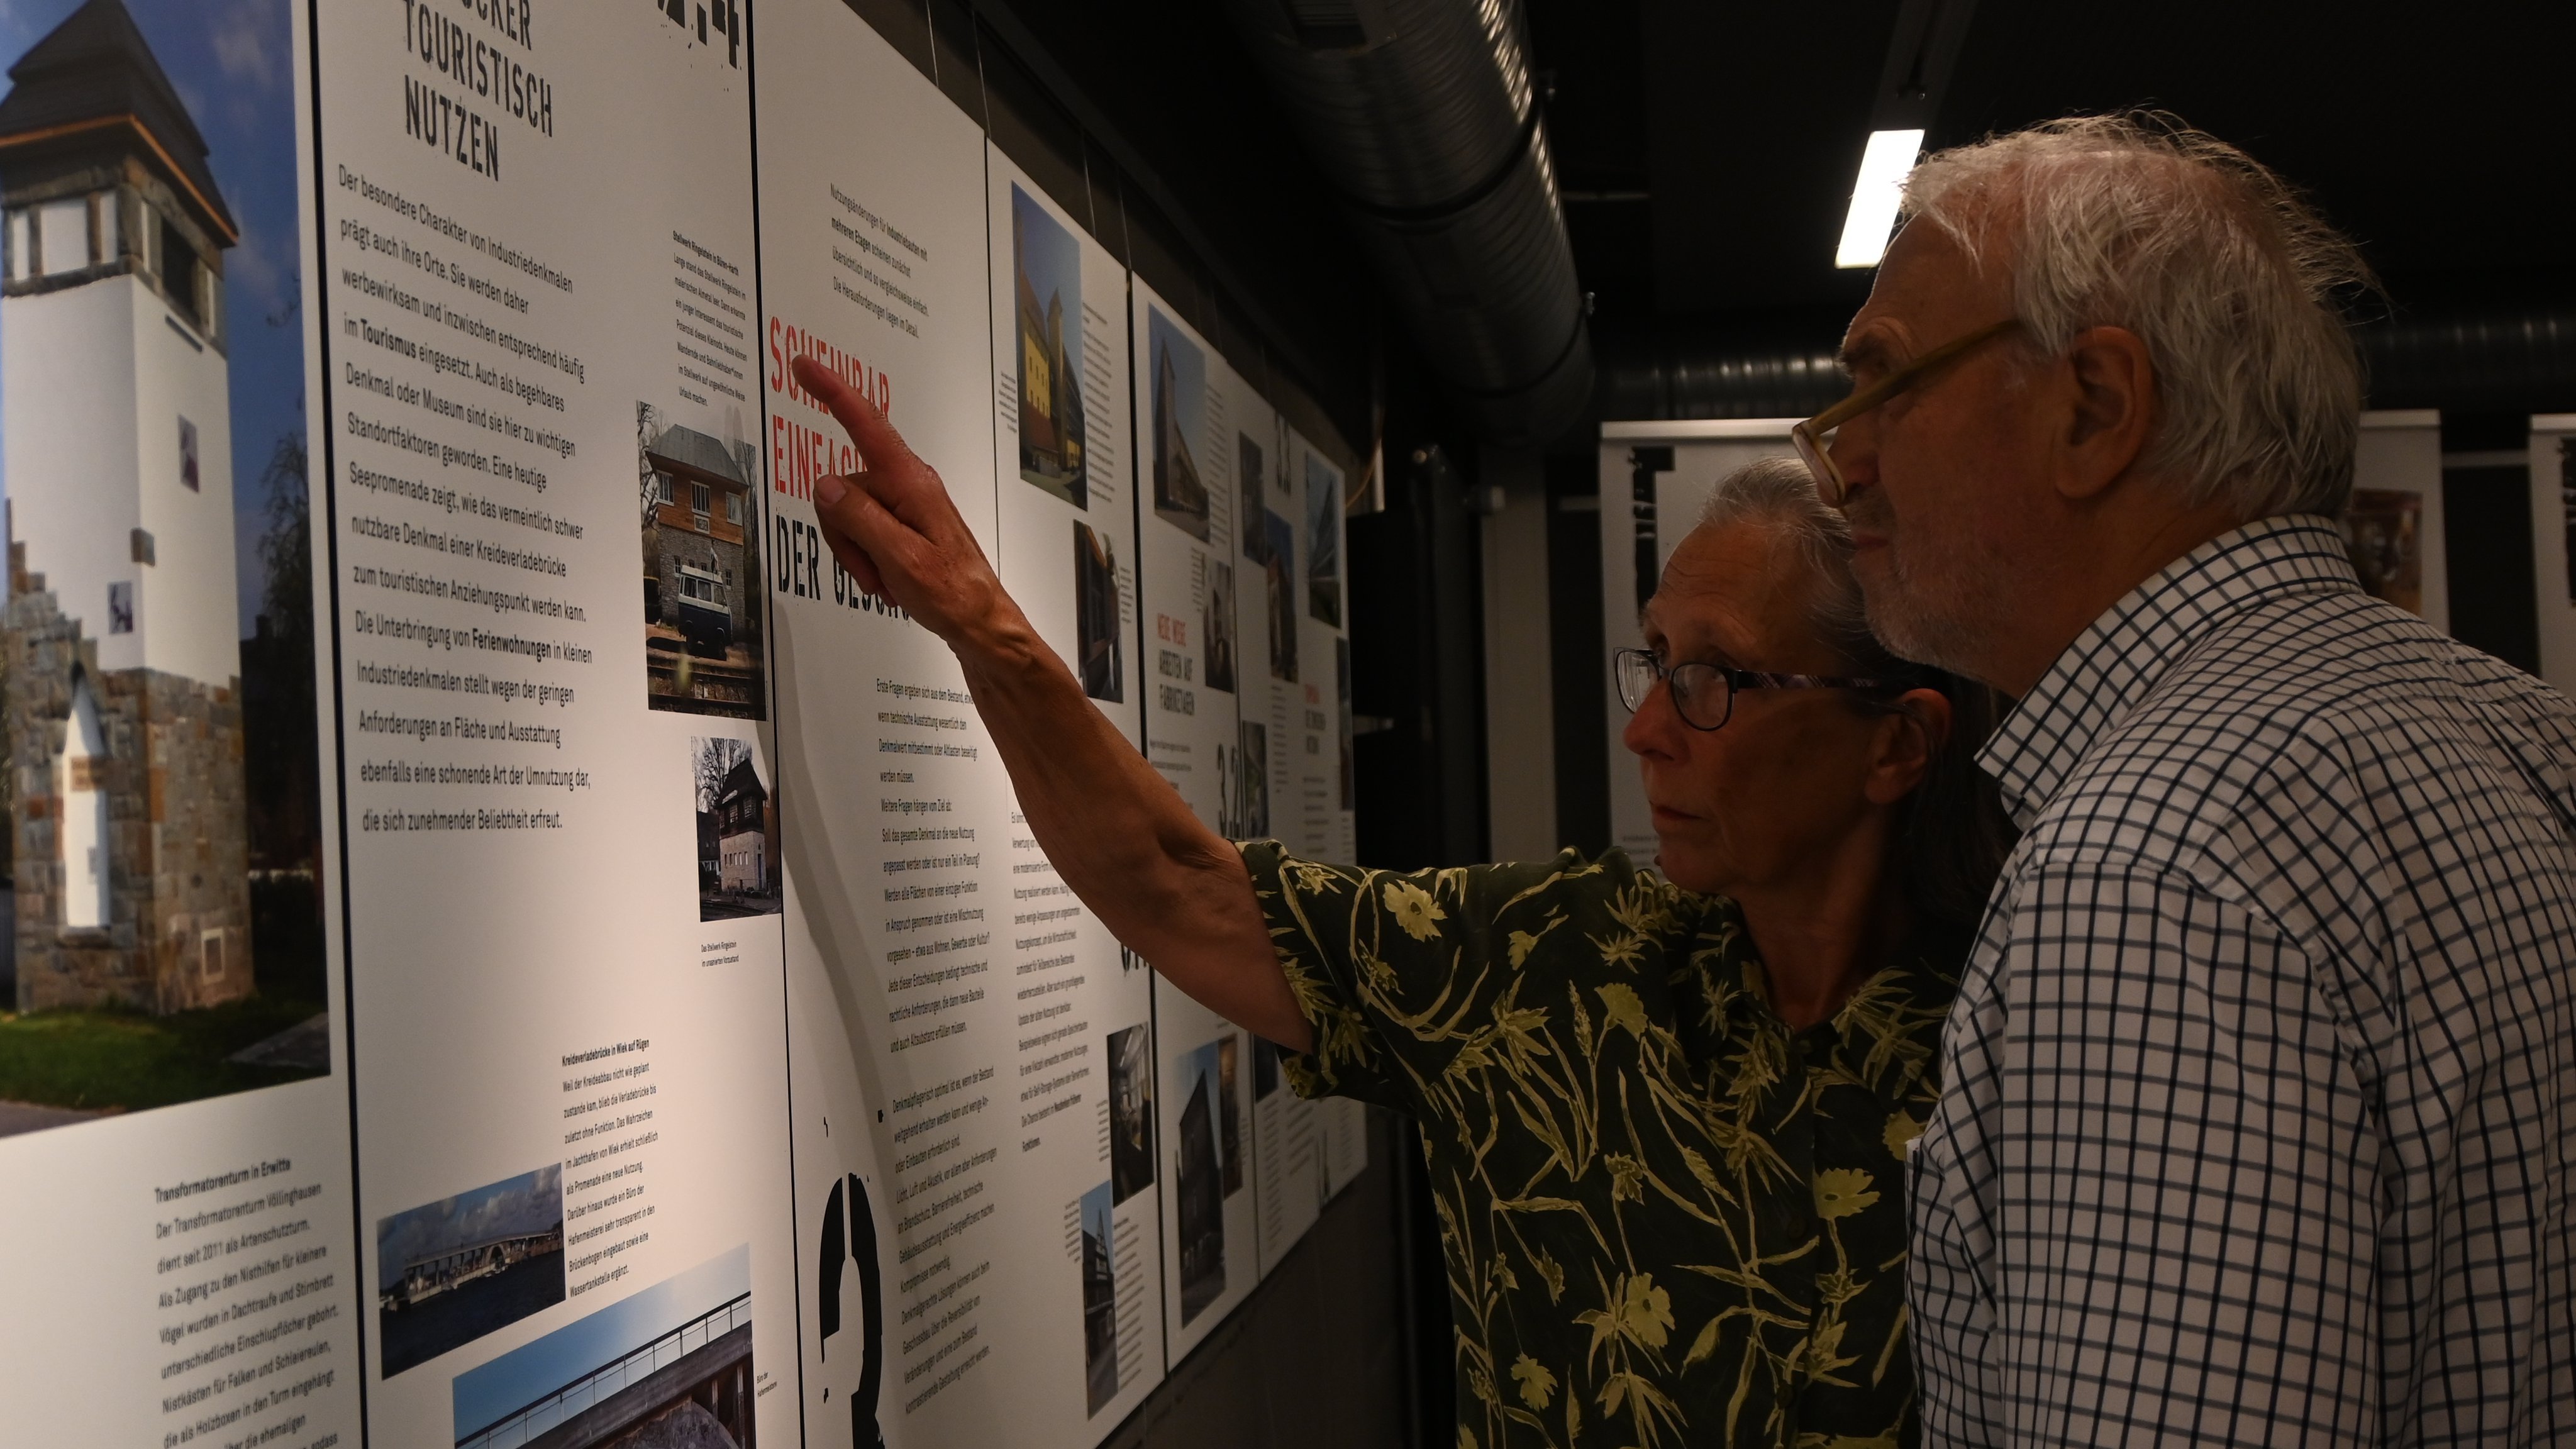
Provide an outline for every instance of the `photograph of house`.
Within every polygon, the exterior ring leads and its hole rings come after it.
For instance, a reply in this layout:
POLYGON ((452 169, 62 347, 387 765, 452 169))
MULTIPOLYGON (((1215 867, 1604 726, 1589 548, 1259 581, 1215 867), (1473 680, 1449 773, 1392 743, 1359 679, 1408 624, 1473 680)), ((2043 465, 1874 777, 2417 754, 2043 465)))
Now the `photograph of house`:
POLYGON ((776 802, 755 763, 751 742, 727 737, 703 737, 690 741, 700 919, 706 921, 777 913, 782 907, 776 802))
MULTIPOLYGON (((119 0, 62 1, 0 12, 0 44, 19 46, 0 111, 0 465, 6 480, 7 591, 0 650, 5 869, 16 920, 0 937, 0 1135, 308 1077, 330 1068, 318 878, 319 825, 300 327, 263 321, 275 282, 255 283, 241 323, 227 287, 227 260, 251 242, 294 255, 293 196, 237 214, 183 89, 233 98, 218 121, 228 167, 292 166, 292 91, 223 79, 197 12, 154 7, 158 47, 119 0), (266 775, 262 802, 252 801, 245 760, 266 775)), ((269 40, 289 45, 283 13, 269 40)))
POLYGON ((1081 1241, 1079 1269, 1081 1277, 1087 1414, 1095 1414, 1116 1396, 1118 1388, 1112 1185, 1105 1180, 1084 1194, 1079 1204, 1081 1241))
POLYGON ((720 439, 687 426, 665 423, 652 404, 637 404, 648 703, 652 708, 757 720, 765 717, 758 514, 754 482, 760 475, 757 457, 748 441, 720 439))
POLYGON ((1153 1068, 1150 1026, 1141 1024, 1110 1033, 1107 1039, 1111 1117, 1111 1151, 1113 1203, 1122 1203, 1155 1182, 1153 1068))
POLYGON ((1158 309, 1148 307, 1152 421, 1151 470, 1155 514, 1203 543, 1210 539, 1210 498, 1199 472, 1191 440, 1202 437, 1206 387, 1204 354, 1158 309))
POLYGON ((1081 389, 1081 344, 1080 251, 1072 234, 1016 183, 1011 189, 1020 477, 1078 507, 1087 507, 1084 406, 1081 389))

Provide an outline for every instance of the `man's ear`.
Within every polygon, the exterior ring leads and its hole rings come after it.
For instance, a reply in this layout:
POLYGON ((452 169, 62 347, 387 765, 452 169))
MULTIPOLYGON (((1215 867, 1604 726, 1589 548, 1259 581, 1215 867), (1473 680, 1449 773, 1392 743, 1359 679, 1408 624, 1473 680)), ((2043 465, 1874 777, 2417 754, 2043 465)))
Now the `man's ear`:
POLYGON ((1905 692, 1895 703, 1896 707, 1882 717, 1875 737, 1871 769, 1865 785, 1865 795, 1873 804, 1893 805, 1922 784, 1948 738, 1953 721, 1950 701, 1936 689, 1920 688, 1905 692))
POLYGON ((2144 340, 2125 327, 2102 326, 2078 332, 2055 368, 2067 406, 2056 436, 2050 440, 2056 492, 2071 500, 2097 496, 2126 474, 2145 450, 2156 414, 2156 381, 2152 357, 2144 340))

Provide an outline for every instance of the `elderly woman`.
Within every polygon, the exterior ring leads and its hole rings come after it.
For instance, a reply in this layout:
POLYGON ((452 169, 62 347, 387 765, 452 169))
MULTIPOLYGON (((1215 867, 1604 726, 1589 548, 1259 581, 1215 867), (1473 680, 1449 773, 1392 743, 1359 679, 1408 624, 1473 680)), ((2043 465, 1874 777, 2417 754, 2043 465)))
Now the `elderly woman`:
POLYGON ((1845 530, 1794 462, 1761 462, 1729 479, 1671 561, 1643 620, 1648 649, 1621 654, 1619 679, 1661 846, 1662 878, 1611 855, 1397 874, 1332 867, 1217 838, 1104 721, 1003 590, 936 479, 863 398, 813 368, 797 380, 828 403, 856 441, 867 471, 817 485, 816 501, 843 566, 938 633, 957 653, 1037 838, 1083 902, 1183 991, 1284 1048, 1301 1093, 1358 1096, 1417 1116, 1447 1251, 1459 1361, 1461 1445, 1897 1443, 1913 1435, 1912 1375, 1903 1335, 1905 1217, 1897 1169, 1937 1094, 1930 1065, 1969 935, 2008 842, 2006 825, 1968 757, 1987 720, 1977 695, 1887 655, 1863 625, 1845 530))

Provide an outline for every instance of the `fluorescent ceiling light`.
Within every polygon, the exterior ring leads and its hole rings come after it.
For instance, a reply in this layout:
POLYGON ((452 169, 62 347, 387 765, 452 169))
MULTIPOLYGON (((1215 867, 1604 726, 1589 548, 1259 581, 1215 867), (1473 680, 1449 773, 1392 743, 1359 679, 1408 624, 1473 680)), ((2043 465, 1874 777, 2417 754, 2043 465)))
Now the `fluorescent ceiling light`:
POLYGON ((1835 258, 1837 268, 1869 268, 1878 265, 1891 239, 1901 201, 1903 183, 1919 153, 1925 132, 1920 129, 1875 131, 1870 135, 1851 197, 1849 209, 1835 258))

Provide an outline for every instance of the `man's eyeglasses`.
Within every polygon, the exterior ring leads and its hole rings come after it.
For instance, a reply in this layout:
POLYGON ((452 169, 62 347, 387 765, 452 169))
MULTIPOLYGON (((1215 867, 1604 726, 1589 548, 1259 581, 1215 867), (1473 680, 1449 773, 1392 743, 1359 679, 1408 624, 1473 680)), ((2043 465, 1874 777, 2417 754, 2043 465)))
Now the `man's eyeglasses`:
POLYGON ((1905 681, 1776 673, 1739 669, 1706 663, 1685 663, 1668 667, 1654 651, 1622 648, 1614 653, 1614 671, 1621 701, 1632 712, 1641 708, 1659 680, 1668 683, 1675 710, 1689 726, 1702 731, 1718 731, 1730 721, 1736 692, 1748 689, 1812 689, 1899 690, 1909 687, 1905 681))
POLYGON ((1830 453, 1833 435, 1840 426, 1928 380, 1979 347, 2022 326, 2018 319, 2007 319, 1945 343, 1900 366, 1791 430, 1792 444, 1810 472, 1821 500, 1829 507, 1842 508, 1849 489, 1830 453))

